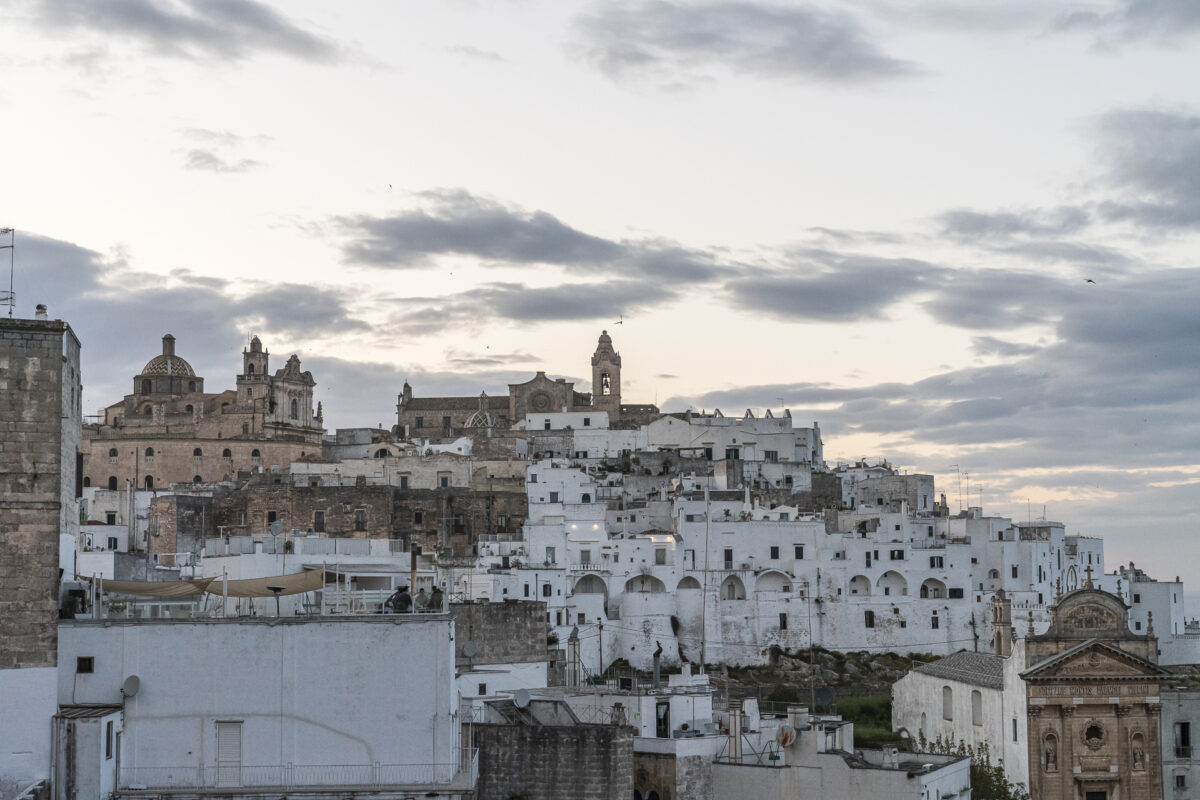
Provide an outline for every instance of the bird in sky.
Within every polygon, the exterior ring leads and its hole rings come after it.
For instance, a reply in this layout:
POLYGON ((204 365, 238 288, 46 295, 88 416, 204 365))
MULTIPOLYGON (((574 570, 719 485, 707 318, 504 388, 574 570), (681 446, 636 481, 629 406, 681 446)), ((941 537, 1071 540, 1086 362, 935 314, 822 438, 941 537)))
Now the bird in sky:
POLYGON ((1085 282, 1091 284, 1095 285, 1096 281, 1092 279, 1088 278, 1089 279, 1085 279, 1085 282))
POLYGON ((616 322, 612 324, 617 325, 623 324, 623 315, 619 315, 619 320, 616 322))

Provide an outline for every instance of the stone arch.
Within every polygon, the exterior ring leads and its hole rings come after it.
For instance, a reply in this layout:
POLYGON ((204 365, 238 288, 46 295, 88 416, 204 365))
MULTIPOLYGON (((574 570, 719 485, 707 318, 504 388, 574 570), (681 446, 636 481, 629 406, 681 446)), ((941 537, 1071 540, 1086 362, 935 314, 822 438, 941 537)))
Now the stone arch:
POLYGON ((872 593, 872 585, 870 579, 862 575, 856 575, 849 582, 849 595, 870 596, 872 593))
POLYGON ((894 570, 889 570, 882 575, 876 583, 876 588, 883 594, 893 596, 901 596, 907 594, 907 583, 903 576, 894 570))
POLYGON ((919 592, 920 598, 928 598, 932 599, 943 598, 947 597, 947 592, 946 585, 940 580, 933 578, 929 578, 922 583, 919 592))
POLYGON ((201 448, 198 447, 193 449, 193 457, 202 457, 203 453, 201 448))
POLYGON ((662 580, 652 575, 635 575, 626 582, 624 590, 627 593, 663 593, 667 590, 662 580))
POLYGON ((146 447, 144 453, 145 457, 150 458, 154 457, 155 451, 153 447, 146 447))
POLYGON ((737 575, 730 575, 721 583, 720 594, 720 598, 724 600, 742 600, 746 599, 746 590, 744 584, 737 575))
POLYGON ((254 458, 259 458, 261 455, 259 450, 257 449, 253 449, 251 453, 251 457, 254 458))
POLYGON ((118 458, 118 450, 115 448, 110 448, 108 454, 109 458, 118 458))
POLYGON ((201 476, 199 475, 195 475, 192 480, 194 484, 199 484, 203 482, 201 476))
POLYGON ((998 580, 1000 576, 999 570, 994 568, 988 571, 988 578, 994 580, 998 580))
POLYGON ((390 453, 387 448, 379 448, 374 454, 374 458, 384 458, 389 457, 390 453))
POLYGON ((600 576, 593 574, 586 574, 579 579, 575 584, 572 591, 573 594, 601 594, 607 596, 607 587, 604 581, 600 576))
POLYGON ((194 406, 190 404, 188 404, 185 408, 185 412, 190 414, 194 413, 194 406))
POLYGON ((250 363, 247 368, 247 375, 255 375, 255 365, 252 363, 250 363))
POLYGON ((776 570, 767 570, 758 576, 756 580, 755 587, 755 592, 791 592, 792 579, 783 572, 776 570))
POLYGON ((229 461, 232 457, 231 449, 225 448, 222 452, 222 458, 229 461))
POLYGON ((295 398, 290 401, 290 419, 294 420, 299 418, 298 407, 298 402, 295 398))
POLYGON ((141 409, 141 413, 145 416, 151 416, 153 413, 153 405, 149 403, 145 403, 141 409))
POLYGON ((681 579, 677 587, 677 590, 699 590, 703 588, 700 583, 694 576, 686 576, 681 579))

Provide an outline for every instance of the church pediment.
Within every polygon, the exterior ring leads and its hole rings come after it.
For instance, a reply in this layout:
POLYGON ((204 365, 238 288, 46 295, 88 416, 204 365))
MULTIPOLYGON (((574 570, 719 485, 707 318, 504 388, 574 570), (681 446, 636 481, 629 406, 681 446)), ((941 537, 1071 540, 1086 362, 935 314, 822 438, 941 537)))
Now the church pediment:
POLYGON ((1097 640, 1090 640, 1049 658, 1034 666, 1021 676, 1027 680, 1041 680, 1061 678, 1083 678, 1104 680, 1138 678, 1155 678, 1169 674, 1163 668, 1138 656, 1097 640))

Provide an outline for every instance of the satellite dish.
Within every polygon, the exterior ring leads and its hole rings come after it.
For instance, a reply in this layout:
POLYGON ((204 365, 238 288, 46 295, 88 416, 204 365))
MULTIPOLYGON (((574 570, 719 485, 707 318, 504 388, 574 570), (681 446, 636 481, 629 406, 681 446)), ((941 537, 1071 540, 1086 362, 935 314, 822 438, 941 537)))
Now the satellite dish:
POLYGON ((815 690, 815 699, 817 707, 827 707, 831 705, 834 699, 834 692, 832 688, 826 687, 821 687, 815 690))
POLYGON ((123 697, 132 697, 136 695, 140 687, 140 678, 136 675, 129 675, 124 681, 120 690, 123 697))
POLYGON ((528 706, 531 700, 530 692, 526 689, 522 688, 515 692, 513 701, 515 706, 518 708, 524 708, 528 706))
POLYGON ((466 658, 471 658, 478 654, 478 646, 474 641, 468 640, 463 644, 463 653, 466 658))
POLYGON ((787 747, 796 741, 796 730, 790 725, 785 724, 779 728, 775 737, 778 744, 782 747, 787 747))

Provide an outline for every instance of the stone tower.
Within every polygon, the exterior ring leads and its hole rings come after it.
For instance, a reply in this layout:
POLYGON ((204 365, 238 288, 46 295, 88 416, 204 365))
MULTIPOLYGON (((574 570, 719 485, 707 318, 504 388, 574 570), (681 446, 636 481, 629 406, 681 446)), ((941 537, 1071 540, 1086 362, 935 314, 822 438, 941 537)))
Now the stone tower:
POLYGON ((1007 656, 1011 655, 1013 635, 1011 612, 1011 601, 1006 595, 1002 588, 995 593, 992 602, 993 626, 993 634, 992 639, 993 651, 996 655, 1007 656))
POLYGON ((79 522, 81 413, 80 344, 70 327, 60 320, 49 320, 41 306, 36 320, 0 318, 0 574, 0 675, 0 784, 12 781, 22 784, 48 777, 50 758, 50 720, 57 710, 57 635, 60 570, 60 535, 77 536, 79 522))
POLYGON ((247 349, 243 350, 243 372, 236 378, 238 398, 239 402, 252 402, 259 398, 266 398, 269 390, 269 352, 263 349, 261 341, 257 336, 253 336, 247 349))
POLYGON ((621 356, 614 350, 611 338, 605 329, 600 335, 597 347, 591 359, 592 369, 592 406, 598 410, 606 411, 612 421, 619 420, 621 412, 621 356))

